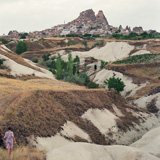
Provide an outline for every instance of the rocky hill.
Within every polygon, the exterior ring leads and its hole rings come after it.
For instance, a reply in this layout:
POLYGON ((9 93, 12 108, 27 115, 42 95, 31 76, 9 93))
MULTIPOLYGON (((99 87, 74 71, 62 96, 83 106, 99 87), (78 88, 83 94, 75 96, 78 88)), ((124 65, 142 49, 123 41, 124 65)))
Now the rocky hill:
MULTIPOLYGON (((100 10, 96 16, 95 13, 92 9, 90 9, 88 10, 81 12, 78 18, 66 24, 63 24, 55 26, 49 29, 46 29, 42 31, 37 31, 28 33, 27 37, 30 38, 39 38, 46 37, 61 36, 59 35, 64 36, 68 34, 82 34, 82 35, 86 34, 101 35, 101 36, 110 35, 114 33, 127 34, 131 33, 132 32, 140 34, 144 32, 142 27, 134 27, 132 31, 131 28, 127 26, 124 28, 120 25, 119 27, 115 27, 109 24, 103 12, 103 11, 100 10)), ((18 32, 14 30, 15 31, 10 31, 8 35, 11 38, 15 38, 19 39, 24 33, 18 33, 18 32)))

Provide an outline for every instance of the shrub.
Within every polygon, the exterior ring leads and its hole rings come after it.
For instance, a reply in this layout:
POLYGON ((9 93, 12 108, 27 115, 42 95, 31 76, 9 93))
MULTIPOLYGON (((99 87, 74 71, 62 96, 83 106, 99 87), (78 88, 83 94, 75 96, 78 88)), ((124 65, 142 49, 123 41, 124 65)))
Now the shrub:
POLYGON ((58 57, 54 56, 51 56, 50 59, 52 60, 54 60, 58 57))
POLYGON ((70 46, 71 45, 71 41, 68 41, 67 46, 70 46))
POLYGON ((93 47, 99 46, 103 46, 105 44, 104 40, 100 40, 100 41, 95 42, 92 47, 95 48, 93 47))
POLYGON ((33 57, 32 60, 32 62, 37 63, 38 63, 38 57, 33 57))
POLYGON ((43 61, 45 61, 49 60, 49 58, 51 54, 44 54, 42 57, 43 61))
POLYGON ((86 86, 89 81, 90 83, 90 80, 88 76, 85 72, 82 72, 78 74, 80 78, 85 80, 84 86, 85 84, 86 86))
POLYGON ((109 63, 104 61, 102 60, 101 60, 101 64, 100 68, 102 69, 109 63))
POLYGON ((3 63, 3 60, 1 58, 0 61, 0 67, 3 63))
POLYGON ((95 58, 93 57, 90 58, 91 60, 95 60, 95 58))
POLYGON ((62 73, 61 71, 61 75, 60 79, 63 79, 65 81, 75 83, 79 85, 87 85, 90 80, 86 73, 83 72, 78 74, 72 75, 71 75, 68 73, 63 71, 62 73))
POLYGON ((91 81, 87 84, 88 89, 89 88, 99 88, 99 85, 91 81))
POLYGON ((85 83, 85 79, 82 78, 77 75, 67 75, 69 76, 65 76, 63 80, 69 82, 75 83, 80 85, 84 85, 85 83))
POLYGON ((46 63, 43 61, 39 61, 38 64, 45 66, 46 66, 46 63))
POLYGON ((45 62, 47 67, 52 68, 56 68, 56 62, 51 60, 48 60, 45 62))
POLYGON ((16 50, 15 51, 17 54, 21 54, 26 51, 28 50, 27 45, 25 42, 21 41, 20 40, 16 46, 16 50))
POLYGON ((109 86, 108 87, 110 90, 111 88, 115 89, 118 93, 124 90, 125 85, 123 81, 122 82, 121 78, 115 78, 114 76, 104 81, 105 84, 109 86))
POLYGON ((9 41, 8 40, 4 38, 0 38, 0 40, 3 44, 7 44, 9 41))
POLYGON ((56 70, 52 68, 51 68, 48 70, 54 74, 56 74, 56 70))

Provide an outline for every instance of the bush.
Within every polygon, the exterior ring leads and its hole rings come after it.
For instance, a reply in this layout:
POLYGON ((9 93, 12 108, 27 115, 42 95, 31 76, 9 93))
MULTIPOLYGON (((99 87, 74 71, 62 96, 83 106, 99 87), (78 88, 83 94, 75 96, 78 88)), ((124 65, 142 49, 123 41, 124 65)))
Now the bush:
POLYGON ((71 41, 68 41, 67 46, 70 46, 71 45, 71 41))
POLYGON ((95 60, 95 58, 93 57, 90 58, 91 60, 95 60))
POLYGON ((118 92, 118 93, 124 90, 125 85, 123 81, 122 82, 121 78, 115 78, 114 76, 104 81, 105 84, 109 86, 108 87, 110 90, 112 88, 118 92))
POLYGON ((51 74, 56 74, 56 70, 52 68, 50 68, 49 71, 53 73, 51 74))
POLYGON ((48 60, 45 62, 47 67, 52 68, 54 68, 55 70, 56 66, 56 62, 52 60, 48 60))
POLYGON ((71 75, 64 77, 64 79, 63 80, 68 82, 75 83, 80 85, 84 85, 85 81, 86 80, 82 79, 77 75, 71 75))
POLYGON ((51 56, 50 59, 52 60, 54 60, 58 57, 54 56, 51 56))
POLYGON ((102 60, 101 60, 101 64, 100 68, 102 69, 109 63, 104 61, 102 60))
POLYGON ((32 60, 32 62, 37 63, 38 63, 38 57, 33 57, 32 60))
POLYGON ((0 40, 3 44, 7 44, 9 41, 8 40, 4 38, 0 38, 0 40))
POLYGON ((87 84, 88 89, 89 88, 99 88, 99 85, 91 81, 87 84))
POLYGON ((44 54, 42 57, 43 61, 45 61, 49 60, 49 56, 50 58, 51 54, 44 54))
POLYGON ((26 51, 28 50, 27 45, 25 42, 21 41, 20 40, 16 46, 16 50, 15 51, 17 54, 21 54, 26 51))
POLYGON ((39 61, 38 64, 45 66, 46 66, 46 63, 43 61, 39 61))
POLYGON ((88 76, 85 72, 82 72, 77 75, 80 77, 80 78, 85 80, 84 85, 87 85, 88 82, 90 82, 90 80, 88 76))
POLYGON ((60 79, 63 79, 65 81, 78 84, 79 85, 87 85, 90 80, 89 79, 89 78, 86 73, 83 72, 75 75, 70 75, 70 74, 66 72, 62 72, 61 75, 60 79))
POLYGON ((103 46, 105 44, 104 40, 100 40, 100 41, 95 42, 92 47, 93 48, 97 46, 103 46))
POLYGON ((3 60, 0 59, 0 67, 3 63, 3 60))

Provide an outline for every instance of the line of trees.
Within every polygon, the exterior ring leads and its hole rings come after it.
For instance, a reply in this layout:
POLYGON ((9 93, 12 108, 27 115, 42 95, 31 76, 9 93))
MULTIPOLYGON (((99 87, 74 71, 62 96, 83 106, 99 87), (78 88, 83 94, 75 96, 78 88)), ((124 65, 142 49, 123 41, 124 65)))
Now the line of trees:
POLYGON ((149 33, 145 32, 143 32, 143 33, 139 35, 139 34, 131 32, 129 35, 117 34, 112 34, 112 37, 116 39, 127 40, 134 40, 149 39, 153 39, 160 38, 160 33, 156 32, 157 31, 153 31, 149 33))
POLYGON ((68 56, 68 60, 66 63, 61 57, 59 53, 56 62, 56 66, 52 68, 48 69, 54 74, 56 74, 56 79, 65 81, 75 83, 81 85, 87 86, 89 88, 99 88, 99 85, 91 81, 90 80, 86 73, 86 65, 84 65, 84 69, 81 73, 79 70, 80 66, 80 60, 78 56, 76 56, 73 60, 71 52, 70 54, 69 52, 68 56))

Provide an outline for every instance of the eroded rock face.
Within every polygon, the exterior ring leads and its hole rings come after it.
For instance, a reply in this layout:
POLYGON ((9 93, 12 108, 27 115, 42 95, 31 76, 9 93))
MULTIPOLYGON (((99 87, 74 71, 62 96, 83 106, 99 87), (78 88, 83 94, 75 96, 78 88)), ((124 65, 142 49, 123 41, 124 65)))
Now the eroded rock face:
POLYGON ((134 27, 133 30, 134 33, 140 34, 144 32, 142 27, 134 27))
POLYGON ((70 22, 63 27, 66 28, 62 30, 61 35, 64 35, 70 33, 87 34, 85 33, 92 34, 105 34, 109 27, 108 21, 107 20, 103 12, 104 11, 99 11, 97 15, 95 15, 95 12, 91 9, 81 12, 78 18, 70 22))
POLYGON ((103 24, 109 25, 109 24, 102 10, 100 10, 96 16, 96 21, 100 23, 105 23, 103 24))
POLYGON ((80 13, 80 16, 76 19, 79 20, 84 20, 85 18, 90 20, 95 21, 96 19, 94 11, 91 9, 84 11, 80 13))
POLYGON ((12 38, 16 38, 20 37, 19 34, 19 32, 15 30, 11 31, 8 33, 8 37, 9 36, 12 38))

